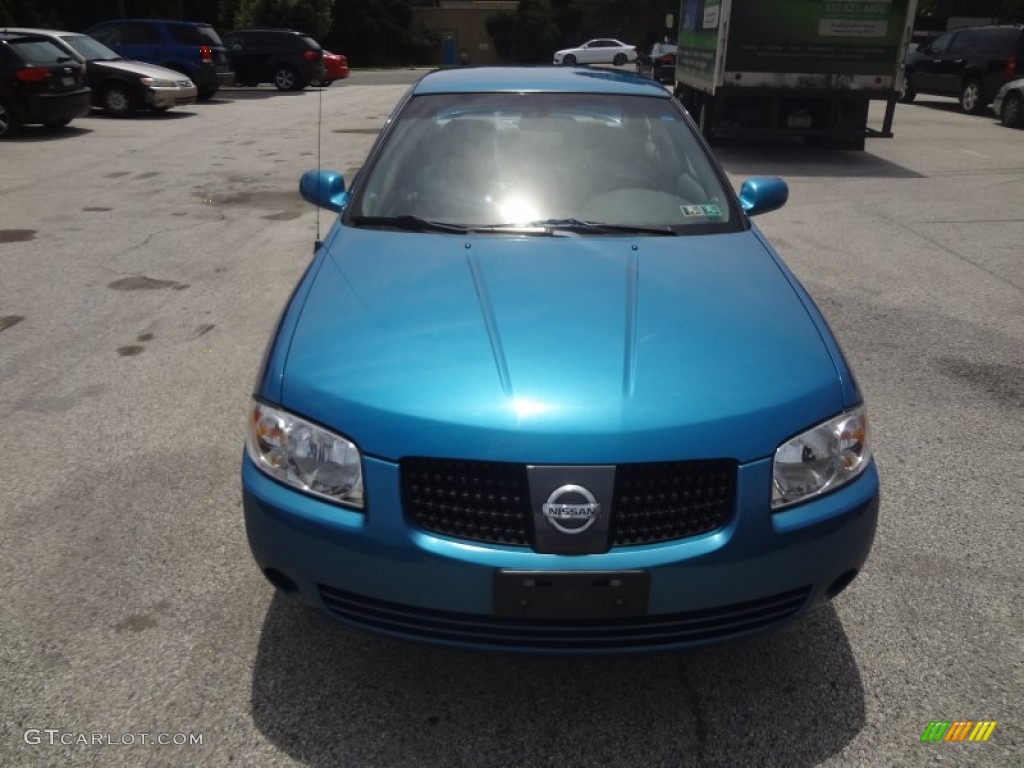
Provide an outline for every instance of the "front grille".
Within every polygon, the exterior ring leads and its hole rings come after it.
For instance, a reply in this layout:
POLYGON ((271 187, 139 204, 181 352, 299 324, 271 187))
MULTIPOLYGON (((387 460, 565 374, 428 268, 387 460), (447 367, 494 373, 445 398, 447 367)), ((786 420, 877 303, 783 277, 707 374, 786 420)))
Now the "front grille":
POLYGON ((702 461, 629 464, 619 466, 616 473, 612 527, 612 546, 619 546, 676 540, 705 533, 726 524, 734 504, 737 463, 730 460, 706 460, 702 461))
POLYGON ((525 467, 518 464, 494 462, 415 458, 403 460, 401 466, 403 502, 406 513, 417 525, 427 530, 459 538, 495 543, 528 546, 530 539, 530 515, 528 486, 525 467))
POLYGON ((762 630, 782 623, 795 615, 804 605, 810 592, 810 586, 741 603, 693 611, 604 620, 566 620, 548 621, 502 618, 485 615, 459 613, 398 604, 359 595, 324 585, 318 585, 319 593, 326 608, 338 618, 361 627, 407 638, 485 648, 555 652, 594 652, 624 650, 654 650, 700 644, 762 630))
MULTIPOLYGON (((401 461, 403 504, 407 515, 419 527, 439 534, 476 541, 519 546, 532 545, 532 516, 526 466, 512 463, 440 459, 412 458, 401 461)), ((705 460, 697 461, 624 464, 617 467, 611 514, 611 547, 677 540, 705 533, 726 524, 734 505, 737 462, 730 460, 705 460)))

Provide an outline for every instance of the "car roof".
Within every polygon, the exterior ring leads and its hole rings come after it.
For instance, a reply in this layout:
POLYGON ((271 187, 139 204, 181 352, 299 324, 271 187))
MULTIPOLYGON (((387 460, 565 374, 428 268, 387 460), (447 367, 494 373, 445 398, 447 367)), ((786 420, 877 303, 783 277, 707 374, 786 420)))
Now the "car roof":
POLYGON ((7 42, 13 42, 17 43, 24 42, 45 42, 51 45, 55 45, 50 38, 51 36, 45 33, 23 32, 5 29, 0 29, 0 40, 7 42))
POLYGON ((413 87, 413 94, 505 92, 512 93, 539 92, 579 93, 596 93, 670 98, 670 94, 662 85, 633 73, 601 68, 570 68, 558 66, 541 66, 537 67, 468 67, 437 70, 424 75, 413 87))
POLYGON ((0 32, 21 35, 58 36, 88 36, 84 33, 67 31, 53 29, 37 28, 15 27, 5 27, 0 30, 0 32))
MULTIPOLYGON (((981 30, 987 31, 992 30, 1007 30, 1024 31, 1024 27, 1020 24, 1007 24, 993 25, 982 25, 958 27, 944 31, 946 32, 980 31, 981 30)), ((937 34, 943 34, 941 32, 937 34)))
POLYGON ((306 34, 290 28, 280 28, 258 27, 253 28, 244 28, 231 31, 234 33, 241 32, 272 32, 294 34, 302 35, 306 34))
POLYGON ((199 22, 165 19, 143 18, 136 18, 134 19, 116 19, 99 22, 92 26, 97 27, 112 24, 119 24, 128 22, 133 23, 181 25, 199 27, 212 27, 212 25, 206 22, 199 22))

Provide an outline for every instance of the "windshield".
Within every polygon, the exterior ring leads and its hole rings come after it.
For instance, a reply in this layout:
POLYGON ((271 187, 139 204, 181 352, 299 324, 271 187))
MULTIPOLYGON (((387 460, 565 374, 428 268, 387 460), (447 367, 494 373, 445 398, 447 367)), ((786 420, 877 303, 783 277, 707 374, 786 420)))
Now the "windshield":
POLYGON ((61 37, 62 40, 88 61, 112 60, 118 60, 122 57, 111 49, 90 37, 85 35, 61 37))
POLYGON ((350 207, 349 222, 359 217, 387 218, 410 217, 448 224, 475 227, 592 222, 621 227, 669 228, 680 234, 738 230, 741 226, 708 156, 677 105, 667 98, 597 94, 547 93, 523 94, 495 93, 414 96, 403 110, 350 207))
POLYGON ((172 24, 168 27, 174 41, 179 44, 186 45, 209 46, 220 47, 224 44, 214 29, 206 25, 194 25, 172 24))
POLYGON ((76 61, 69 54, 51 42, 37 39, 27 40, 11 39, 8 43, 19 52, 26 62, 38 65, 50 65, 72 61, 76 61))

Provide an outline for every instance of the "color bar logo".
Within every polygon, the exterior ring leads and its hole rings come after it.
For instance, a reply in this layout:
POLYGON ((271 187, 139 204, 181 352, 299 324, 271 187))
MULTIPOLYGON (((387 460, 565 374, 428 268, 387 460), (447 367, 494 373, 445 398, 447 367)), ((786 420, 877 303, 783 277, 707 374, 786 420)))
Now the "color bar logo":
POLYGON ((923 742, 954 741, 959 742, 966 741, 979 742, 988 741, 997 723, 996 721, 930 721, 919 740, 923 742))

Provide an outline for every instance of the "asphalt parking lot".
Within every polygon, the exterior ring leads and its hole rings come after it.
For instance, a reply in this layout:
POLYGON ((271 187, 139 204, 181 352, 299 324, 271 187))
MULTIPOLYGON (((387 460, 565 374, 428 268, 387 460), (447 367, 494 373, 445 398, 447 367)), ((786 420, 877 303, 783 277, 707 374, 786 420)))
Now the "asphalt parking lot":
POLYGON ((550 658, 473 654, 408 644, 343 628, 275 596, 250 557, 243 527, 238 471, 247 401, 269 332, 330 219, 298 198, 297 178, 319 161, 351 177, 414 71, 362 73, 322 91, 227 90, 211 102, 134 119, 82 118, 64 132, 33 130, 0 145, 0 571, 0 766, 270 765, 353 766, 806 766, 1019 765, 1024 763, 1024 560, 1022 553, 1024 386, 1024 133, 955 110, 954 101, 925 97, 897 108, 894 139, 871 139, 864 154, 787 145, 722 147, 717 154, 735 185, 750 175, 781 174, 791 185, 788 205, 757 220, 826 314, 868 398, 884 495, 879 532, 865 571, 832 605, 774 633, 696 652, 619 658, 550 658), (921 743, 922 731, 934 720, 997 721, 986 743, 921 743))

